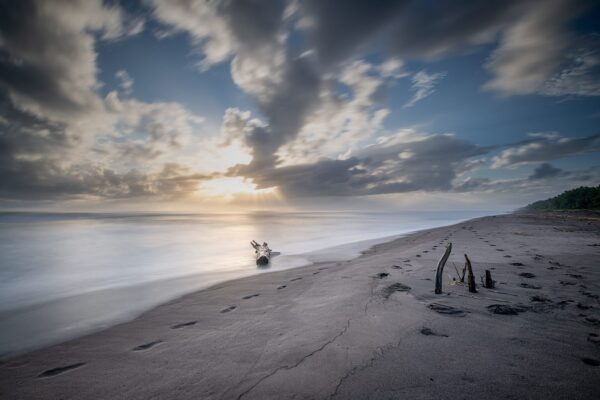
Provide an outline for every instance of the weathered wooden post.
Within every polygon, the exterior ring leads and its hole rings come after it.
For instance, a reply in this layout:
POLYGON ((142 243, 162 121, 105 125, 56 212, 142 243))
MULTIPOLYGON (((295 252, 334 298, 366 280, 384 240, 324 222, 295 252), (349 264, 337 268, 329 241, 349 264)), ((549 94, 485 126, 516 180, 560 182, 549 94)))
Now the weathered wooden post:
POLYGON ((490 270, 485 270, 485 280, 484 287, 488 289, 490 289, 494 288, 495 284, 491 276, 491 274, 490 270))
POLYGON ((469 292, 473 293, 477 293, 474 275, 472 270, 472 266, 467 254, 464 254, 464 255, 466 261, 466 265, 468 273, 468 282, 469 292))
POLYGON ((435 282, 435 294, 442 294, 442 285, 443 271, 445 264, 447 261, 451 252, 452 247, 452 243, 448 243, 445 250, 444 254, 438 263, 437 268, 435 282))

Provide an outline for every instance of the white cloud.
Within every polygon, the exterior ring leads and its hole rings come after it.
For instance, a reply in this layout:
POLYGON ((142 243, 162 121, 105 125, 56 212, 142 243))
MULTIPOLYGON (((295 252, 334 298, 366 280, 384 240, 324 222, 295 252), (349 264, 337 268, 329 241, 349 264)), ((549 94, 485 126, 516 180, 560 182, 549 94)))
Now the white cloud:
POLYGON ((432 94, 435 90, 435 86, 446 76, 445 72, 430 74, 423 70, 422 70, 415 74, 412 78, 412 89, 416 92, 413 96, 404 106, 405 108, 414 106, 417 102, 427 97, 432 94))
POLYGON ((132 77, 128 74, 126 70, 120 70, 115 73, 115 77, 119 80, 119 85, 125 94, 131 94, 133 87, 134 81, 132 77))

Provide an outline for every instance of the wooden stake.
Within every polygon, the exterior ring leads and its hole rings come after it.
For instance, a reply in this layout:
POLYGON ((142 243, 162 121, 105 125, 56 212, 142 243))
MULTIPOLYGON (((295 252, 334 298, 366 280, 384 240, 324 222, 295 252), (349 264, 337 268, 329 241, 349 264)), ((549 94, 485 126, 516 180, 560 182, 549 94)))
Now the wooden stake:
POLYGON ((445 250, 444 254, 438 263, 437 267, 435 283, 435 294, 442 294, 442 286, 443 270, 451 252, 452 247, 452 243, 448 243, 445 250))
POLYGON ((473 272, 471 263, 467 255, 465 254, 466 265, 468 273, 468 282, 469 292, 473 293, 477 293, 477 291, 473 272))
POLYGON ((485 280, 484 287, 490 289, 494 288, 495 284, 495 283, 492 279, 490 270, 485 270, 485 280))

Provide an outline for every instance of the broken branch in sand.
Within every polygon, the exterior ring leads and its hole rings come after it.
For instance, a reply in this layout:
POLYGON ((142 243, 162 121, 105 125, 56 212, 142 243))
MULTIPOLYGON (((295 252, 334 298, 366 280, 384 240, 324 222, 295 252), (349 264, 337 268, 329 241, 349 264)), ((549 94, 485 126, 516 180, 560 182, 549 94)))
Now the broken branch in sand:
POLYGON ((438 263, 436 274, 435 285, 435 294, 442 294, 442 285, 443 271, 445 264, 447 261, 451 252, 452 247, 452 243, 448 243, 445 250, 444 254, 438 263))
POLYGON ((464 254, 464 255, 466 262, 466 267, 468 271, 468 282, 469 292, 473 293, 477 293, 474 275, 472 270, 472 266, 467 254, 464 254))
POLYGON ((493 289, 495 286, 495 281, 492 279, 490 270, 485 270, 485 282, 482 276, 481 278, 482 284, 484 288, 491 289, 493 289))
POLYGON ((459 282, 464 283, 464 280, 466 272, 466 263, 465 265, 462 272, 462 276, 461 274, 456 266, 454 262, 453 261, 453 265, 456 271, 457 275, 459 279, 459 282))

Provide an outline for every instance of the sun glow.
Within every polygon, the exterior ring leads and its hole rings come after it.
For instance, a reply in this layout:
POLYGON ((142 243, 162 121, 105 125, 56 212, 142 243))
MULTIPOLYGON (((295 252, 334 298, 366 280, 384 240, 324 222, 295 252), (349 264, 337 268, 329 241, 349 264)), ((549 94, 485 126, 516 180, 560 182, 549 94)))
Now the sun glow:
POLYGON ((251 196, 269 195, 275 193, 275 188, 258 189, 256 185, 250 180, 240 177, 224 177, 210 180, 203 183, 200 189, 203 193, 213 196, 223 197, 229 200, 239 195, 244 196, 253 195, 251 196))

